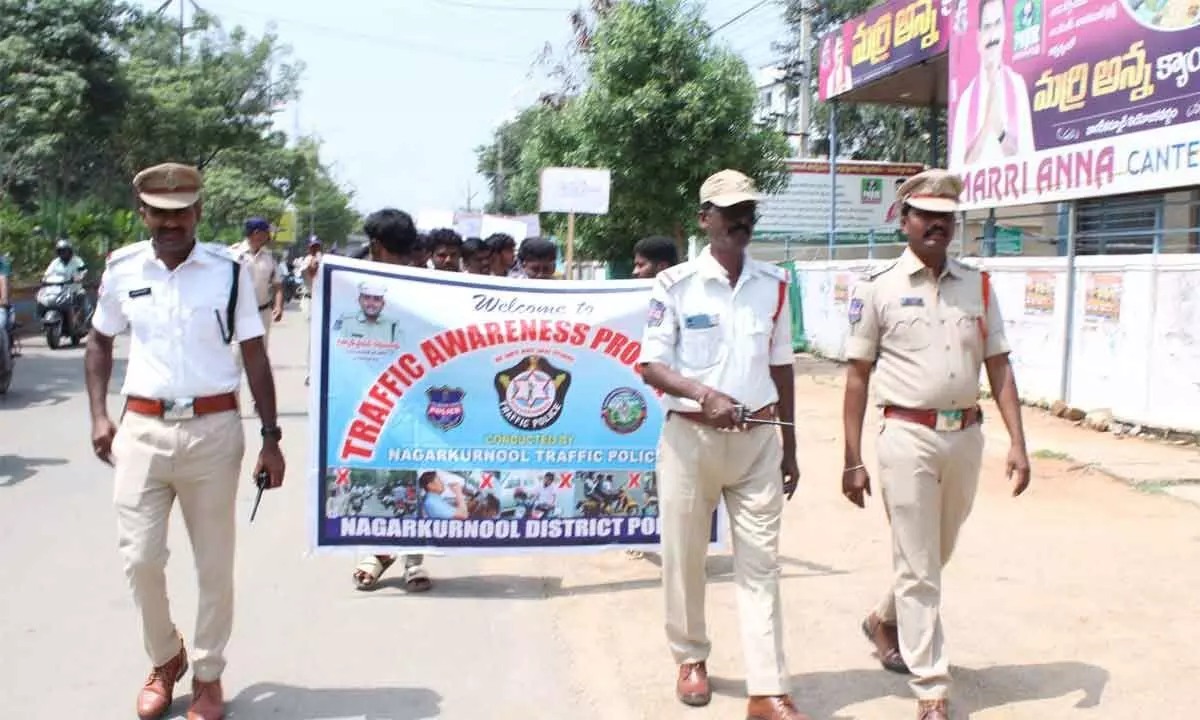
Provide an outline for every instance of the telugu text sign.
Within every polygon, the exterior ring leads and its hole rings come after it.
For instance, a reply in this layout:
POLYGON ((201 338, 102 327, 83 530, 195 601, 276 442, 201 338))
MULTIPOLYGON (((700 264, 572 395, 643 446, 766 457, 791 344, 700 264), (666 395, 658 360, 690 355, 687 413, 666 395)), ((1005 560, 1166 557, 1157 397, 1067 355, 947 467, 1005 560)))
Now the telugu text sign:
POLYGON ((949 122, 950 169, 964 177, 964 209, 1005 206, 1162 189, 1200 183, 1200 97, 1196 78, 1200 73, 1200 6, 1191 5, 1191 13, 1168 19, 1131 0, 1055 0, 1014 4, 991 0, 972 0, 955 13, 950 52, 949 122))
POLYGON ((821 40, 819 66, 819 98, 823 101, 834 98, 946 52, 948 47, 951 7, 951 0, 889 0, 827 33, 821 40))
POLYGON ((647 546, 657 543, 657 480, 654 471, 663 412, 656 393, 643 383, 636 366, 651 284, 641 281, 557 282, 486 278, 329 258, 323 266, 314 336, 320 374, 313 388, 316 451, 313 465, 315 543, 318 547, 411 549, 514 550, 555 547, 647 546), (412 301, 436 296, 437 302, 412 301))
MULTIPOLYGON (((866 232, 886 227, 894 218, 889 211, 894 203, 896 189, 905 179, 922 171, 924 166, 917 164, 838 162, 836 170, 836 189, 837 228, 839 232, 866 232)), ((790 183, 781 191, 766 198, 762 204, 762 216, 755 230, 766 233, 783 233, 798 234, 828 231, 831 206, 831 183, 829 163, 825 161, 791 161, 787 163, 790 183)))

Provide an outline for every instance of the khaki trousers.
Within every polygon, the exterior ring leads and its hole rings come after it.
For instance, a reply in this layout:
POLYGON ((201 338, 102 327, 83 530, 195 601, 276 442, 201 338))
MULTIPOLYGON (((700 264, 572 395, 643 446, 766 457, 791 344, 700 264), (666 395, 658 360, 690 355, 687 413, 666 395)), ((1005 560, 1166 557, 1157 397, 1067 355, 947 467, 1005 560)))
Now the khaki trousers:
POLYGON ((886 418, 877 445, 882 493, 892 532, 894 581, 875 611, 885 621, 898 623, 900 653, 914 676, 909 685, 919 699, 947 698, 951 682, 940 615, 942 570, 952 555, 961 527, 971 511, 978 483, 984 439, 980 424, 955 432, 939 432, 916 423, 886 418))
POLYGON ((676 664, 706 661, 711 648, 705 622, 706 558, 713 512, 723 496, 731 525, 735 579, 748 691, 751 696, 787 694, 788 677, 782 643, 781 604, 779 589, 778 547, 783 501, 781 467, 782 451, 776 430, 763 426, 742 432, 725 432, 709 428, 672 414, 664 424, 656 470, 659 483, 663 581, 666 605, 666 633, 676 664))
POLYGON ((239 412, 224 412, 182 421, 168 421, 126 412, 113 444, 115 470, 114 503, 117 511, 119 548, 141 619, 145 649, 153 666, 160 666, 180 651, 180 636, 171 617, 166 582, 168 522, 174 502, 178 499, 192 546, 198 578, 198 609, 192 658, 195 678, 207 682, 219 678, 225 666, 224 651, 232 630, 234 595, 235 502, 245 441, 239 412))

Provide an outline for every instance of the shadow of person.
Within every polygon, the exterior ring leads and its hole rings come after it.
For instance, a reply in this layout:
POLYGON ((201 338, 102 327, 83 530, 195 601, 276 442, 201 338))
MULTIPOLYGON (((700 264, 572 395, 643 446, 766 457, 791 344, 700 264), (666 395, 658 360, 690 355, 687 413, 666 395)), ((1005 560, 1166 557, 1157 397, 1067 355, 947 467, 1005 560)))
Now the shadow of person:
POLYGON ((35 476, 39 467, 65 465, 67 460, 59 458, 28 458, 17 455, 0 455, 0 488, 14 486, 35 476))
POLYGON ((423 688, 306 688, 274 683, 258 683, 244 689, 226 703, 226 715, 243 720, 287 718, 291 720, 326 720, 330 718, 353 718, 357 720, 425 720, 439 716, 442 697, 435 691, 423 688))
MULTIPOLYGON (((954 682, 951 699, 956 714, 966 718, 972 713, 1022 702, 1059 698, 1082 691, 1084 695, 1074 706, 1081 709, 1098 707, 1110 676, 1104 668, 1080 662, 1065 661, 1039 664, 994 666, 985 668, 952 667, 954 682)), ((801 709, 817 720, 846 720, 852 716, 838 714, 858 704, 888 697, 913 698, 906 677, 887 672, 880 668, 802 674, 792 678, 792 690, 801 709)), ((714 692, 732 696, 745 696, 744 683, 732 679, 712 678, 714 692)))

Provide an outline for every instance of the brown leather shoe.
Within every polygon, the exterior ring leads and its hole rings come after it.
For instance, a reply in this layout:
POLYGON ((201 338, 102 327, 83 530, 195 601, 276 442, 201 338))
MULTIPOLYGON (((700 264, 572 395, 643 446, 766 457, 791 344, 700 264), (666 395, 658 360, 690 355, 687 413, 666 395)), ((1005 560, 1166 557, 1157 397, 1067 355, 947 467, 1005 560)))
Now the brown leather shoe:
POLYGON ((904 661, 899 649, 898 628, 895 623, 885 622, 873 612, 863 622, 861 628, 864 634, 873 644, 876 650, 876 656, 885 669, 900 674, 910 674, 909 669, 904 661))
POLYGON ((948 707, 947 701, 943 699, 937 700, 922 700, 918 702, 918 720, 949 720, 948 707))
POLYGON ((706 668, 706 662, 683 664, 679 668, 676 691, 678 699, 685 705, 699 707, 707 705, 711 700, 711 689, 706 668))
POLYGON ((209 682, 204 682, 193 679, 193 698, 187 714, 187 720, 223 720, 223 694, 220 680, 209 682))
POLYGON ((749 701, 747 709, 747 720, 811 720, 811 718, 797 710, 789 696, 752 696, 749 701))
POLYGON ((137 714, 140 720, 156 720, 164 715, 172 704, 174 687, 187 671, 188 663, 186 651, 182 643, 178 654, 162 665, 152 670, 137 698, 137 714))

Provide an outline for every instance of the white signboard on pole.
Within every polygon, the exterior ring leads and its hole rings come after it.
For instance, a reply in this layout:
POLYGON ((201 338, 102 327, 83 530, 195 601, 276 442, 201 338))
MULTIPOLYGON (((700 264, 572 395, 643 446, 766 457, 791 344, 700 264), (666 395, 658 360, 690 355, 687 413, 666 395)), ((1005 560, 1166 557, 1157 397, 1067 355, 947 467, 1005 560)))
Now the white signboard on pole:
POLYGON ((503 216, 483 215, 481 224, 480 237, 487 238, 496 233, 506 234, 512 237, 518 245, 527 237, 528 227, 526 223, 518 219, 503 216))
POLYGON ((550 212, 602 215, 607 214, 609 208, 611 181, 611 172, 606 169, 574 168, 543 168, 540 177, 539 212, 550 212))

